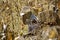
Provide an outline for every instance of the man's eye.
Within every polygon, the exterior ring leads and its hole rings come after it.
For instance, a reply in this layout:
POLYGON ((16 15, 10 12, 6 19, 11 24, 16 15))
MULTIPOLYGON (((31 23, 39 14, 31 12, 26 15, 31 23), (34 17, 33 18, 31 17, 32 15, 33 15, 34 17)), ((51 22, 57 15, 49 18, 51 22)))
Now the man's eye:
POLYGON ((37 21, 35 20, 33 20, 32 23, 37 23, 37 21))

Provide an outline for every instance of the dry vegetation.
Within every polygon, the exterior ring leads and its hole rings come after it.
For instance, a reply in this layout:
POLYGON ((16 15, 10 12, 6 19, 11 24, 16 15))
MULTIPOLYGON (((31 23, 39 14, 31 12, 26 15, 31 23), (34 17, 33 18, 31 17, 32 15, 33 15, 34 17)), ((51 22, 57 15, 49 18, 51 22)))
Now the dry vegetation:
MULTIPOLYGON (((58 25, 60 25, 59 21, 60 22, 60 19, 59 20, 57 20, 58 21, 58 23, 56 23, 56 21, 55 21, 57 17, 53 14, 53 11, 49 11, 48 6, 49 6, 49 2, 50 2, 50 0, 0 0, 0 32, 2 32, 3 29, 2 29, 2 27, 5 24, 7 25, 7 33, 6 34, 7 34, 7 40, 13 40, 13 37, 12 36, 14 34, 14 37, 16 37, 18 33, 21 36, 25 35, 26 34, 28 33, 28 25, 23 24, 23 22, 22 22, 22 17, 20 16, 20 14, 23 7, 28 6, 28 8, 30 8, 30 10, 32 10, 33 14, 35 14, 39 18, 39 20, 41 19, 41 22, 44 22, 44 24, 41 24, 43 28, 42 29, 40 28, 38 30, 35 30, 36 32, 35 32, 36 34, 34 36, 30 36, 28 35, 24 38, 23 37, 20 37, 20 40, 48 40, 48 38, 50 38, 54 40, 56 36, 58 37, 60 37, 60 35, 59 35, 60 33, 58 34, 57 30, 56 29, 55 27, 57 27, 57 26, 60 27, 60 26, 58 26, 58 25), (44 38, 45 36, 44 35, 48 32, 46 30, 49 30, 50 32, 49 32, 50 35, 49 36, 46 36, 46 38, 44 38), (53 23, 54 25, 52 26, 52 28, 50 28, 50 25, 48 23, 53 23), (46 12, 43 12, 42 14, 39 15, 39 12, 42 12, 42 10, 44 10, 46 12), (47 32, 44 34, 42 31, 47 32), (55 24, 59 24, 55 26, 55 24), (42 33, 42 37, 41 37, 41 33, 42 33), (43 8, 42 8, 42 5, 43 5, 43 8), (39 4, 42 4, 42 5, 39 4), (59 35, 59 36, 56 35, 59 35), (45 8, 43 9, 43 8, 45 8), (40 34, 38 35, 38 34, 40 34), (46 10, 46 11, 45 10, 46 10), (52 16, 51 15, 52 15, 52 16), (53 15, 54 15, 54 16, 53 15)), ((60 11, 58 12, 58 14, 57 13, 58 17, 60 18, 60 15, 59 15, 60 14, 60 11)), ((22 12, 25 12, 26 13, 26 11, 24 10, 22 12)), ((58 5, 60 4, 60 1, 58 5)), ((51 10, 53 9, 51 8, 51 10)), ((50 6, 51 6, 51 3, 50 6)), ((58 6, 60 8, 60 7, 58 6)), ((27 11, 29 11, 27 10, 27 11)), ((58 38, 60 40, 60 39, 58 38)), ((60 9, 59 9, 60 10, 60 9)))

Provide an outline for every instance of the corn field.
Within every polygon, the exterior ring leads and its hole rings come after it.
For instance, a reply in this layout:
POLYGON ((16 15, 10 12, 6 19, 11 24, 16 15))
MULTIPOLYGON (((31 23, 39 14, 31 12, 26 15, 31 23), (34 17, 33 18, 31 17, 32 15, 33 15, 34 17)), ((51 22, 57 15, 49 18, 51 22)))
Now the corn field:
POLYGON ((0 0, 0 40, 60 40, 60 0, 0 0), (31 30, 29 27, 31 26, 29 25, 34 26, 36 26, 37 30, 36 28, 35 30, 35 27, 32 27, 32 30, 34 31, 32 31, 30 36, 29 32, 30 34, 29 28, 31 30), (34 16, 36 16, 36 20, 35 20, 30 19, 30 17, 33 13, 34 16), (30 25, 31 21, 32 20, 33 21, 32 24, 31 23, 30 25), (26 21, 27 19, 27 23, 26 21), (36 25, 35 24, 36 22, 36 25))

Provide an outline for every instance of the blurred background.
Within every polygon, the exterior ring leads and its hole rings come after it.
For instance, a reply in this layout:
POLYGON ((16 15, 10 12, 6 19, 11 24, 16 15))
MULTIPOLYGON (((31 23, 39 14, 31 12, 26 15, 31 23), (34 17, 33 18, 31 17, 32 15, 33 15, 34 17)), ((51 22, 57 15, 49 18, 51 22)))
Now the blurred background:
POLYGON ((0 40, 60 40, 60 0, 0 0, 0 40))

